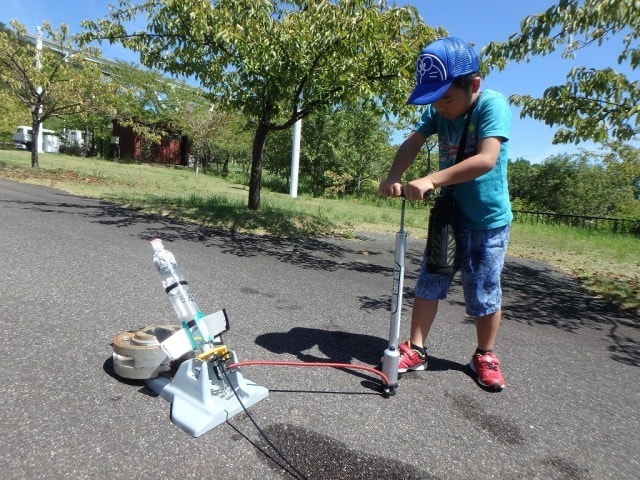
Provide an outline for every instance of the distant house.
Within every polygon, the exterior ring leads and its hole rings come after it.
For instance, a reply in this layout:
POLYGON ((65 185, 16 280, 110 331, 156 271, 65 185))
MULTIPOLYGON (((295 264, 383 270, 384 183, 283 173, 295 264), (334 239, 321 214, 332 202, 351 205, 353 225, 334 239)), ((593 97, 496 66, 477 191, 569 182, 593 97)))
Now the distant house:
POLYGON ((119 158, 132 158, 138 161, 147 161, 156 163, 189 166, 189 153, 191 142, 190 138, 173 130, 170 125, 165 128, 165 135, 163 135, 159 144, 153 143, 149 145, 148 155, 145 155, 144 148, 145 142, 140 135, 136 134, 131 127, 123 126, 114 119, 112 130, 112 145, 119 145, 119 158))

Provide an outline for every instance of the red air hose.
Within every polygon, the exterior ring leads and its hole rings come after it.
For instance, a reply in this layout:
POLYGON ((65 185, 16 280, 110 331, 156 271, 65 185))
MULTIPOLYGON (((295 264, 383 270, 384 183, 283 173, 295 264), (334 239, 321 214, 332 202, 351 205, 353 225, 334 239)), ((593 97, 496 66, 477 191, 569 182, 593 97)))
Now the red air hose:
POLYGON ((248 366, 256 366, 260 365, 265 366, 279 366, 302 367, 326 367, 344 369, 349 369, 362 370, 376 375, 382 378, 385 386, 389 387, 389 381, 387 376, 380 371, 374 368, 360 365, 356 365, 345 363, 315 362, 275 361, 258 360, 254 361, 244 361, 231 364, 227 367, 230 369, 248 366))

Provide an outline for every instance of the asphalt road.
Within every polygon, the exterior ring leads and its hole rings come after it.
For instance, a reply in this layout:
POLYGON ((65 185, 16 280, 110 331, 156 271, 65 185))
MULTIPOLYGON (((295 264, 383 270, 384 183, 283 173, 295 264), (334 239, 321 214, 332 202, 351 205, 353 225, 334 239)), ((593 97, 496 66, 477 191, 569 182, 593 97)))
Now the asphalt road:
MULTIPOLYGON (((257 426, 243 412, 195 439, 170 421, 170 403, 154 394, 141 382, 123 381, 113 374, 111 342, 116 334, 150 325, 176 322, 151 261, 150 239, 160 237, 179 260, 201 308, 208 313, 225 307, 232 325, 224 340, 241 360, 328 360, 376 367, 388 340, 394 237, 363 234, 354 240, 303 239, 288 241, 203 228, 129 210, 100 201, 70 196, 58 190, 0 180, 1 310, 0 477, 4 479, 276 479, 295 478, 332 479, 640 479, 640 319, 581 292, 576 282, 540 262, 508 258, 504 275, 504 320, 497 347, 507 382, 506 390, 495 394, 478 387, 465 366, 473 350, 475 330, 464 313, 459 285, 454 287, 449 300, 442 303, 429 343, 430 370, 401 375, 397 396, 382 398, 378 378, 365 372, 321 368, 247 367, 242 370, 246 378, 269 389, 269 396, 248 409, 257 426), (260 432, 282 453, 301 475, 285 464, 260 432)), ((402 331, 406 337, 411 292, 423 242, 410 236, 408 245, 405 304, 402 331)))

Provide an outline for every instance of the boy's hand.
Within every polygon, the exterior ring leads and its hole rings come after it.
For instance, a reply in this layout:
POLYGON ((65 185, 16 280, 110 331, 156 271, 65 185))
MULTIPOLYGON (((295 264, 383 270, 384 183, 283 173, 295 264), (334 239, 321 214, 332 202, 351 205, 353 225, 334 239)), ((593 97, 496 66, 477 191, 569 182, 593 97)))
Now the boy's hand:
POLYGON ((427 176, 407 183, 404 187, 404 194, 407 199, 413 201, 417 200, 421 200, 431 193, 435 188, 432 180, 427 176))
POLYGON ((397 197, 402 196, 403 186, 399 179, 389 177, 381 182, 379 186, 379 194, 389 197, 397 197))

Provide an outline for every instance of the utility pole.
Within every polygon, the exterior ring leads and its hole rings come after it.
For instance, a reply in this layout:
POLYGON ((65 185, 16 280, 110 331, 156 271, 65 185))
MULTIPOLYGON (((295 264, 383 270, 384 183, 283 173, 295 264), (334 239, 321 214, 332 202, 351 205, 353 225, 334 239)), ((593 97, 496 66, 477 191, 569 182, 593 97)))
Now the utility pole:
MULTIPOLYGON (((301 138, 302 119, 299 119, 294 123, 292 153, 291 165, 290 184, 290 198, 297 198, 299 167, 300 146, 301 138)), ((301 105, 301 96, 296 113, 299 113, 301 105)))
MULTIPOLYGON (((36 111, 36 122, 39 126, 38 131, 37 138, 32 138, 32 148, 36 148, 37 153, 43 153, 43 127, 41 121, 40 122, 42 111, 42 87, 39 85, 36 89, 37 98, 35 107, 36 111)), ((37 26, 36 31, 36 59, 35 63, 37 71, 40 71, 42 67, 41 59, 42 45, 42 30, 41 26, 37 26)))
POLYGON ((299 166, 300 145, 301 139, 301 124, 302 120, 298 120, 294 125, 292 153, 290 186, 290 197, 295 198, 297 197, 299 166))

